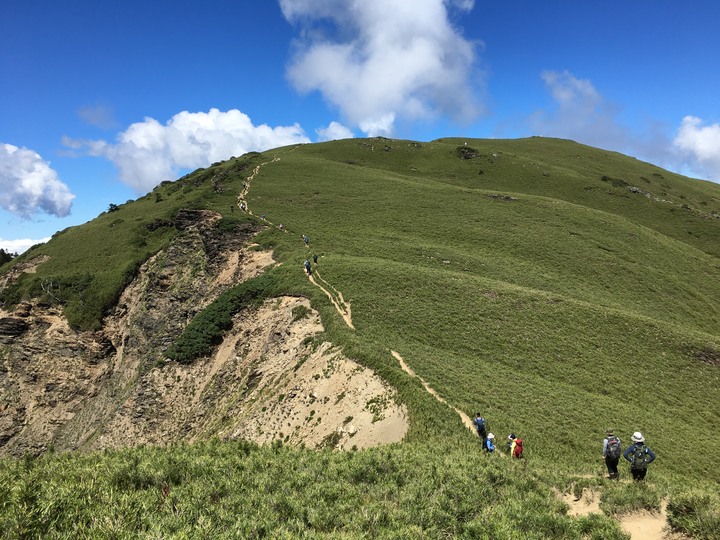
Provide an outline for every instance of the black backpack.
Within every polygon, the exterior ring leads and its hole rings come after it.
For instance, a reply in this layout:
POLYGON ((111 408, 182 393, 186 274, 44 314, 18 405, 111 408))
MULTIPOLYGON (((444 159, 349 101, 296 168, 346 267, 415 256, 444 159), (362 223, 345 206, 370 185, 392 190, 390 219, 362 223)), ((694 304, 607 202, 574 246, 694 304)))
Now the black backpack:
POLYGON ((633 459, 631 465, 632 469, 640 470, 647 469, 648 464, 647 461, 647 457, 646 448, 644 444, 640 444, 635 446, 633 453, 633 459))
POLYGON ((621 451, 620 442, 617 437, 610 437, 608 440, 607 450, 606 455, 612 458, 619 458, 621 451))

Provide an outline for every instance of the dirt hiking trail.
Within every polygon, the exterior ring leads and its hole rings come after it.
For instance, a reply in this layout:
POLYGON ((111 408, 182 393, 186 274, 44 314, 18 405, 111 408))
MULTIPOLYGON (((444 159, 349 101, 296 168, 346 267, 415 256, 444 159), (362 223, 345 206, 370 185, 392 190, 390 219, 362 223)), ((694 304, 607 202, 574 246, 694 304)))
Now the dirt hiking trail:
POLYGON ((671 532, 667 523, 667 516, 666 512, 667 500, 662 500, 659 512, 650 512, 646 511, 633 513, 622 516, 619 520, 622 530, 630 535, 632 540, 689 540, 689 537, 682 534, 671 532))
MULTIPOLYGON (((337 311, 348 326, 350 328, 354 330, 355 328, 352 322, 350 306, 342 297, 342 296, 338 291, 338 299, 327 289, 322 285, 316 281, 312 275, 308 275, 309 281, 322 290, 327 296, 337 311)), ((317 272, 318 279, 322 279, 317 272)), ((329 286, 337 292, 331 285, 329 286)), ((326 283, 325 280, 322 281, 326 283)))
POLYGON ((399 363, 402 369, 410 376, 419 380, 422 384, 428 393, 432 395, 440 402, 452 408, 458 415, 461 419, 464 425, 470 430, 474 432, 474 427, 472 419, 462 411, 448 404, 448 402, 443 398, 424 380, 415 373, 405 362, 399 353, 391 350, 391 353, 399 363))
MULTIPOLYGON (((645 511, 629 513, 618 517, 619 524, 624 532, 630 535, 632 540, 684 540, 689 538, 683 535, 669 532, 666 510, 667 501, 661 501, 661 507, 659 512, 653 512, 645 511)), ((570 508, 568 514, 572 516, 586 516, 593 513, 602 514, 600 507, 601 492, 590 489, 584 489, 578 499, 573 493, 557 494, 570 508)))
MULTIPOLYGON (((317 278, 316 280, 312 274, 308 274, 309 281, 324 292, 348 327, 355 330, 352 320, 350 304, 344 298, 341 292, 320 276, 319 272, 315 268, 314 273, 317 278)), ((259 173, 261 168, 269 164, 279 161, 279 157, 275 156, 272 160, 264 162, 256 166, 251 174, 247 177, 243 183, 243 188, 237 199, 237 206, 244 212, 250 215, 254 215, 247 201, 247 197, 252 181, 256 178, 259 173)), ((280 224, 276 227, 283 232, 291 232, 284 225, 280 224)), ((263 213, 262 219, 270 225, 275 226, 273 222, 267 219, 263 213)), ((308 246, 307 242, 304 243, 308 246)))

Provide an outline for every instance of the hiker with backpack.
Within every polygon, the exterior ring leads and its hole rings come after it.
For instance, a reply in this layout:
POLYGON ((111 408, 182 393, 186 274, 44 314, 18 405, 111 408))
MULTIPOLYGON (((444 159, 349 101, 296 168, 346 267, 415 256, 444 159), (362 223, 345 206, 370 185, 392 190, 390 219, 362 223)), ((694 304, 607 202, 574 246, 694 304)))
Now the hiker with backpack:
POLYGON ((512 432, 507 438, 507 442, 506 447, 507 452, 511 457, 513 452, 515 439, 516 439, 516 435, 512 432))
POLYGON ((621 453, 621 443, 619 438, 614 435, 613 430, 608 429, 606 433, 606 437, 603 442, 603 446, 602 457, 604 458, 610 479, 618 479, 619 475, 618 470, 618 464, 621 453))
POLYGON ((305 259, 304 263, 304 267, 306 272, 308 276, 311 276, 312 274, 311 265, 309 261, 305 259))
POLYGON ((511 457, 518 459, 523 459, 523 442, 521 437, 517 436, 513 440, 511 448, 511 457))
POLYGON ((493 453, 495 449, 494 442, 493 442, 495 437, 493 433, 488 433, 488 434, 485 440, 484 449, 486 453, 493 453))
POLYGON ((655 460, 655 455, 650 448, 645 445, 645 440, 641 432, 635 432, 631 438, 634 444, 628 447, 622 456, 631 464, 630 469, 634 480, 639 481, 644 480, 647 472, 647 468, 650 463, 655 460))
POLYGON ((484 449, 486 445, 487 435, 487 427, 485 418, 478 412, 473 422, 477 431, 478 435, 482 440, 482 445, 484 449))

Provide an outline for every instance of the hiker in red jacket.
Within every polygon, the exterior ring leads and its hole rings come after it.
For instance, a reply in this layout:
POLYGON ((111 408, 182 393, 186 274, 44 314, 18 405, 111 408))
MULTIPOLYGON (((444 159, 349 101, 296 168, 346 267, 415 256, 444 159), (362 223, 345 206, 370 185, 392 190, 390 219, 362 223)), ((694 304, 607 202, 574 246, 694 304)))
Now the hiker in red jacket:
POLYGON ((523 458, 523 443, 522 439, 517 435, 513 441, 511 449, 511 456, 515 458, 519 459, 523 458))

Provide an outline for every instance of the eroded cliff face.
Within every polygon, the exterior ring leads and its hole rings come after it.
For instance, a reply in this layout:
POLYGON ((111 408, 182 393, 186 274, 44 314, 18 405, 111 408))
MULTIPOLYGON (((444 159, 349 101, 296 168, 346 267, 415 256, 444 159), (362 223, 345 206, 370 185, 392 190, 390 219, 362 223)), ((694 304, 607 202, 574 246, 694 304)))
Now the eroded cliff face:
MULTIPOLYGON (((31 301, 18 306, 11 312, 0 310, 0 455, 38 454, 52 447, 58 451, 82 448, 94 449, 199 440, 211 437, 241 437, 265 443, 278 438, 289 444, 303 444, 313 447, 362 447, 401 440, 407 429, 406 412, 395 403, 393 391, 371 372, 344 357, 338 349, 318 338, 323 329, 318 315, 305 299, 286 297, 267 300, 262 306, 238 313, 231 329, 212 357, 187 366, 167 361, 162 354, 195 315, 229 287, 255 276, 274 264, 270 253, 253 250, 251 228, 234 233, 220 232, 213 225, 220 215, 207 211, 181 211, 175 225, 181 232, 169 248, 146 261, 98 332, 78 332, 71 329, 57 308, 31 301)), ((32 271, 43 260, 31 261, 0 282, 2 288, 22 271, 32 271)))

